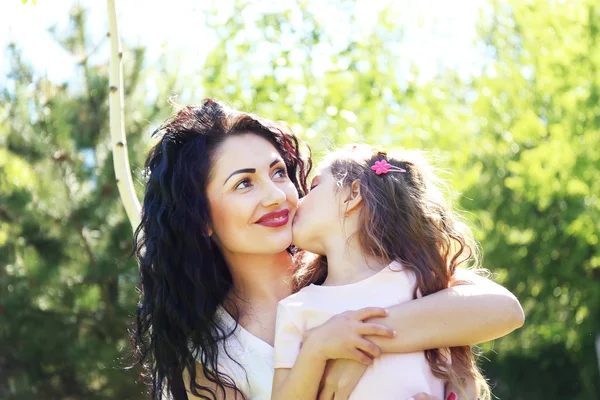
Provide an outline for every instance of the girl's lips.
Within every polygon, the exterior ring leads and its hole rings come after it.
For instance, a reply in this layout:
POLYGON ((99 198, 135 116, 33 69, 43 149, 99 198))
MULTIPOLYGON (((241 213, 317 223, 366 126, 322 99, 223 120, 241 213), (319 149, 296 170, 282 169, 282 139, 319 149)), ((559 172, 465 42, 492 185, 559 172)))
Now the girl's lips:
POLYGON ((264 226, 271 227, 278 227, 283 226, 287 224, 289 220, 289 209, 279 211, 266 214, 262 217, 256 223, 264 226))

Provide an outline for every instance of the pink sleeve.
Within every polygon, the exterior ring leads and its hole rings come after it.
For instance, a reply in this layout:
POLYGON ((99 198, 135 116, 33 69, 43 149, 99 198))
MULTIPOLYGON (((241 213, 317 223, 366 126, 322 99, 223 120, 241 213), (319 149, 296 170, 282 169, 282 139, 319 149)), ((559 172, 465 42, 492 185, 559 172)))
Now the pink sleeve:
POLYGON ((278 306, 276 324, 276 328, 274 344, 275 353, 274 358, 274 368, 292 368, 300 351, 302 340, 302 332, 297 326, 293 320, 290 312, 281 301, 278 306))

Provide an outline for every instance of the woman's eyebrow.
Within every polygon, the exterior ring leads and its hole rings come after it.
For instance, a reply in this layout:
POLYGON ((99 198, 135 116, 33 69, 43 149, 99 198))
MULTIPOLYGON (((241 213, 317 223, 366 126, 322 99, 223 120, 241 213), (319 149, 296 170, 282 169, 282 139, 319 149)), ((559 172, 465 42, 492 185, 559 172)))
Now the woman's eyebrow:
POLYGON ((283 163, 284 163, 282 159, 280 158, 275 159, 272 163, 271 161, 271 164, 269 166, 269 168, 271 168, 275 165, 280 162, 283 163))
MULTIPOLYGON (((240 169, 235 171, 229 175, 227 179, 225 180, 224 185, 226 184, 229 179, 233 176, 237 174, 246 173, 256 173, 256 169, 254 168, 243 168, 245 169, 240 169)), ((272 168, 275 165, 279 163, 284 161, 280 158, 278 158, 271 162, 271 163, 268 168, 272 168)))
POLYGON ((253 168, 244 168, 246 169, 241 169, 237 170, 230 174, 228 178, 225 180, 224 185, 226 184, 229 179, 233 176, 237 174, 246 173, 255 173, 257 169, 253 168))
MULTIPOLYGON (((234 175, 241 174, 252 174, 256 173, 256 168, 243 168, 232 172, 223 183, 224 186, 230 178, 234 175)), ((273 166, 278 164, 279 162, 283 163, 283 161, 281 158, 277 158, 270 163, 272 164, 269 164, 269 168, 273 168, 273 166)))

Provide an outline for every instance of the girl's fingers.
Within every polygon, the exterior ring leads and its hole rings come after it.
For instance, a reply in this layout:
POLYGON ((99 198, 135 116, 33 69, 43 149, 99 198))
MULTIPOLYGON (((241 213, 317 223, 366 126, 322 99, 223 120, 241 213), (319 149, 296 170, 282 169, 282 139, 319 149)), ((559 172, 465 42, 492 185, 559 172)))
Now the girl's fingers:
POLYGON ((348 359, 349 360, 355 361, 364 365, 369 365, 373 364, 373 358, 366 353, 356 348, 354 348, 348 352, 344 358, 348 359))
POLYGON ((356 345, 355 345, 357 349, 361 350, 372 358, 376 358, 380 356, 381 355, 381 351, 379 347, 373 343, 368 340, 361 338, 356 342, 356 345))
POLYGON ((392 338, 395 337, 395 330, 391 328, 384 325, 373 323, 361 323, 357 328, 356 332, 361 335, 374 335, 392 338))
POLYGON ((324 386, 324 387, 321 391, 318 396, 318 400, 332 400, 334 395, 333 391, 327 386, 324 386))
POLYGON ((369 318, 385 317, 389 314, 386 309, 381 307, 368 307, 355 311, 354 317, 358 320, 362 321, 369 318))
POLYGON ((350 360, 351 359, 360 363, 367 366, 372 364, 373 363, 373 359, 361 351, 361 350, 356 349, 352 352, 350 360))
POLYGON ((333 400, 347 400, 349 399, 349 395, 345 393, 341 392, 337 391, 339 392, 335 392, 334 395, 333 400))

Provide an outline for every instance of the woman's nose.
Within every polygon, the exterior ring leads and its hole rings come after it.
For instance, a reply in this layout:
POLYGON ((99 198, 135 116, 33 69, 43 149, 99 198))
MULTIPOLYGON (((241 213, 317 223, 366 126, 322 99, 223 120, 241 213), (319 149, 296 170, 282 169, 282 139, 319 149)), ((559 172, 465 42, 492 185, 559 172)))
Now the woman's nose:
POLYGON ((286 194, 276 183, 271 181, 271 182, 266 184, 263 191, 262 203, 264 207, 267 207, 275 205, 280 205, 286 201, 286 194))

